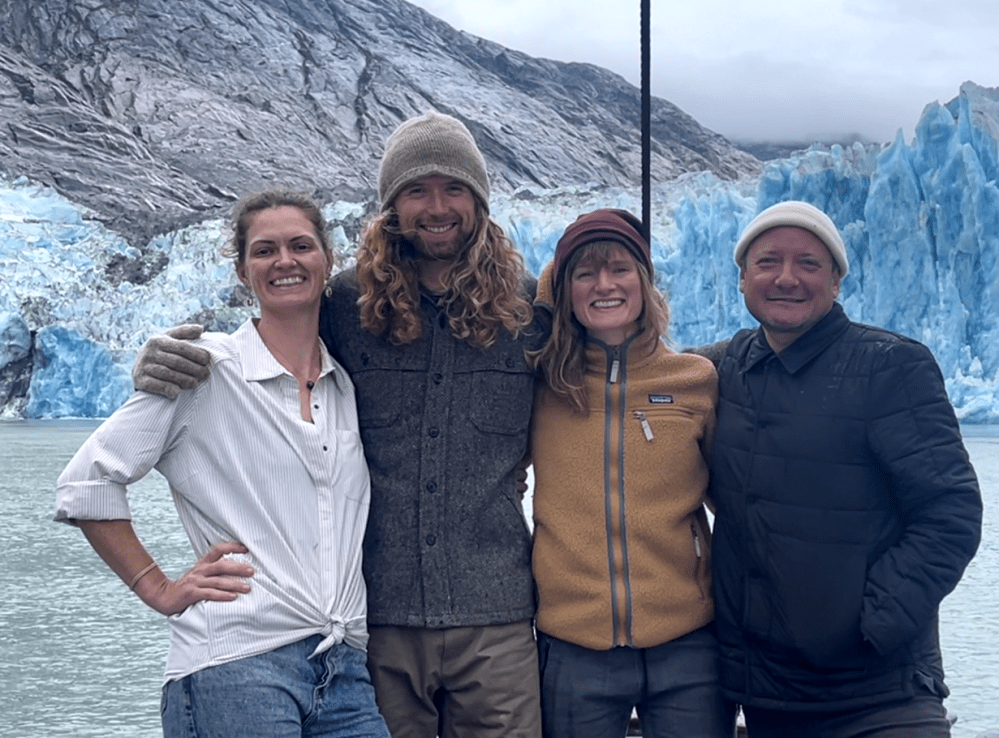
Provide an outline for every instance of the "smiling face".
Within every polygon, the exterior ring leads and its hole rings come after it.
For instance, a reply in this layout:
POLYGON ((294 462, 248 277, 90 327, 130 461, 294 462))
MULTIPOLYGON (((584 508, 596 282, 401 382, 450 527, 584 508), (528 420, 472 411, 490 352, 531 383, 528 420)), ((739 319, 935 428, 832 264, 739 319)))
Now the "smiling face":
POLYGON ((644 305, 639 267, 634 257, 622 246, 610 243, 604 258, 599 255, 599 243, 586 247, 579 259, 571 268, 569 275, 573 314, 589 335, 609 345, 619 345, 639 330, 639 319, 644 305))
POLYGON ((808 230, 791 226, 780 226, 766 231, 754 240, 747 250, 740 276, 740 290, 744 295, 746 307, 759 322, 772 349, 779 353, 818 323, 831 309, 840 289, 840 274, 833 261, 830 251, 821 240, 808 230))
POLYGON ((237 275, 255 294, 264 313, 305 308, 317 308, 333 261, 325 251, 313 224, 299 207, 281 206, 260 210, 252 215, 246 234, 246 245, 244 257, 237 265, 237 275))
POLYGON ((476 206, 475 197, 469 187, 458 179, 437 175, 429 175, 410 182, 401 189, 395 199, 394 204, 403 236, 415 245, 421 257, 429 260, 452 261, 461 254, 473 233, 476 217, 476 206))

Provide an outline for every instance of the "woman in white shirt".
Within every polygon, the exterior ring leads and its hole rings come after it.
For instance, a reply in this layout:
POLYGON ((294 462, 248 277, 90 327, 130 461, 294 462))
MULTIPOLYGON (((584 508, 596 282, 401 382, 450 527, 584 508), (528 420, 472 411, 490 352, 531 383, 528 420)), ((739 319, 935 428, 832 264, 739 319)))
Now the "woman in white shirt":
POLYGON ((207 334, 197 342, 213 355, 210 380, 175 400, 138 391, 85 442, 59 479, 56 520, 78 525, 96 551, 149 607, 169 617, 172 633, 163 698, 164 736, 389 736, 376 705, 366 666, 365 588, 361 572, 361 543, 369 507, 369 479, 359 435, 353 385, 345 371, 330 357, 318 336, 319 305, 334 262, 324 217, 310 197, 272 190, 243 199, 233 215, 233 238, 225 253, 233 258, 238 276, 260 302, 260 317, 247 321, 233 335, 207 334), (193 568, 174 581, 161 571, 133 531, 126 490, 154 467, 168 479, 180 518, 198 560, 193 568))

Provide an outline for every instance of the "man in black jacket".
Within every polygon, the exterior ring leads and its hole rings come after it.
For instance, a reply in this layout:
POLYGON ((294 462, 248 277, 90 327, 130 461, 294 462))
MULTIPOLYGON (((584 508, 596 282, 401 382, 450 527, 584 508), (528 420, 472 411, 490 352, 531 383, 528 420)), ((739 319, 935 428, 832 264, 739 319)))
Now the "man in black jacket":
POLYGON ((783 202, 763 211, 747 227, 735 249, 745 303, 761 327, 736 334, 719 363, 720 393, 711 486, 717 514, 713 552, 716 612, 726 696, 742 704, 751 738, 792 737, 938 738, 950 735, 942 700, 947 696, 938 641, 937 613, 941 600, 955 587, 980 542, 981 496, 939 368, 927 348, 905 337, 851 322, 835 299, 850 267, 842 238, 829 217, 805 202, 783 202))

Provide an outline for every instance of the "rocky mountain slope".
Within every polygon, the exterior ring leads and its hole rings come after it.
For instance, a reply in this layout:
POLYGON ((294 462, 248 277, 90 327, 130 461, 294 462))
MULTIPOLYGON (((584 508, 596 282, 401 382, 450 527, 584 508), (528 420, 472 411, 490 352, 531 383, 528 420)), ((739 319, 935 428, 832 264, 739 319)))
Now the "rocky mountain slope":
MULTIPOLYGON (((31 178, 96 211, 100 219, 141 249, 147 237, 219 214, 242 192, 278 184, 317 189, 321 197, 365 202, 373 193, 384 138, 403 119, 435 107, 465 120, 488 159, 494 188, 506 192, 525 184, 547 187, 588 183, 640 186, 640 92, 619 76, 594 66, 536 59, 462 32, 400 0, 0 0, 0 173, 31 178)), ((656 99, 653 105, 652 175, 660 182, 690 171, 707 170, 728 181, 760 172, 760 162, 702 126, 667 101, 656 99)))

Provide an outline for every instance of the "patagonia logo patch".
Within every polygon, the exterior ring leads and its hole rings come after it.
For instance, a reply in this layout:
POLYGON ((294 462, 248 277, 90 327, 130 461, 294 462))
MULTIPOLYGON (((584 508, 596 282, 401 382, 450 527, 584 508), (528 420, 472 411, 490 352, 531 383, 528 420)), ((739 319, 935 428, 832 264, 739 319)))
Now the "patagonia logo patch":
POLYGON ((650 403, 659 405, 672 404, 674 403, 674 399, 672 395, 654 394, 650 394, 648 397, 650 403))

